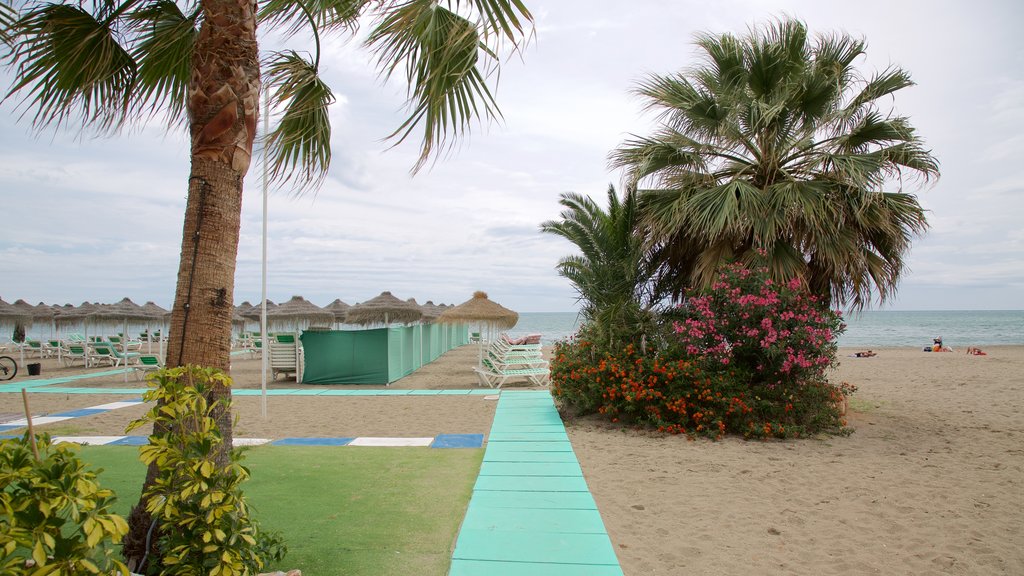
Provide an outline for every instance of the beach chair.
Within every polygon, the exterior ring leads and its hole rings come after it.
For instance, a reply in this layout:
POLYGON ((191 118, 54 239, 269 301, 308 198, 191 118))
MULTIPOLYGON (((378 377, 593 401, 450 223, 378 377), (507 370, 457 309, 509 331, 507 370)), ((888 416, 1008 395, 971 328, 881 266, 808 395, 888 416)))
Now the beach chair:
POLYGON ((163 368, 163 364, 159 357, 155 355, 143 354, 138 357, 138 363, 132 368, 137 380, 142 380, 150 372, 156 371, 163 368))
POLYGON ((23 343, 22 347, 25 352, 26 356, 30 357, 35 356, 33 357, 44 358, 44 349, 41 341, 35 340, 27 340, 23 343))
POLYGON ((90 352, 88 360, 88 365, 97 365, 100 363, 104 363, 113 367, 119 364, 119 359, 115 356, 113 344, 92 342, 90 345, 90 352))
POLYGON ((302 383, 302 369, 303 359, 301 346, 294 334, 275 334, 269 341, 269 362, 275 381, 279 374, 295 374, 296 382, 302 383))
POLYGON ((115 361, 115 366, 120 366, 123 362, 126 367, 133 364, 137 363, 141 355, 139 352, 134 352, 130 351, 126 352, 122 351, 117 345, 111 345, 110 348, 112 352, 112 355, 115 361))
POLYGON ((543 358, 540 353, 534 354, 519 354, 515 353, 503 354, 497 354, 492 351, 488 351, 485 361, 490 363, 493 367, 505 369, 526 368, 548 368, 549 364, 547 360, 543 358))
POLYGON ((506 368, 495 364, 485 359, 482 366, 474 366, 474 371, 477 375, 481 385, 500 389, 505 382, 511 379, 524 379, 537 386, 548 386, 550 379, 550 372, 547 367, 539 368, 506 368))
POLYGON ((43 343, 43 351, 46 357, 57 357, 62 351, 62 342, 59 340, 49 340, 43 343))
POLYGON ((88 367, 88 359, 85 346, 81 344, 68 343, 62 351, 62 360, 65 366, 73 366, 76 361, 80 361, 84 367, 88 367))

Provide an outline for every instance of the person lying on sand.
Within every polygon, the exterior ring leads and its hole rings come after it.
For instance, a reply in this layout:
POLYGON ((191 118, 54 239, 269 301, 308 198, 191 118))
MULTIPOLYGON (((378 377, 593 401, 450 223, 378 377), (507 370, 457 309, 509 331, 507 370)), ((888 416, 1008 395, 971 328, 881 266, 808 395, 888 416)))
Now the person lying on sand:
POLYGON ((878 354, 874 353, 871 349, 866 351, 860 351, 855 353, 853 357, 863 358, 876 356, 878 354))
POLYGON ((987 353, 986 353, 979 348, 975 347, 970 347, 968 348, 967 349, 967 354, 970 355, 987 355, 987 353))

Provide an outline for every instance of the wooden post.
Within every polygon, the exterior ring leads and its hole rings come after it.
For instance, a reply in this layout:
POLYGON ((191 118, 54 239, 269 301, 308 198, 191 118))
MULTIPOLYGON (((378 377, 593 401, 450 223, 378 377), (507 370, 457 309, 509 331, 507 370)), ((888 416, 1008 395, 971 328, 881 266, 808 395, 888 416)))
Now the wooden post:
POLYGON ((36 461, 40 461, 40 457, 36 443, 27 393, 26 388, 21 389, 27 424, 28 435, 31 447, 36 461))

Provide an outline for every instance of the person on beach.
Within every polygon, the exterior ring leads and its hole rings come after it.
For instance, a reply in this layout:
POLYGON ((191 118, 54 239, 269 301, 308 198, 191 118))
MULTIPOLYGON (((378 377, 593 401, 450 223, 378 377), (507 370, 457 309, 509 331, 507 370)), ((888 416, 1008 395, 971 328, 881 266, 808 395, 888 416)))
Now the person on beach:
POLYGON ((871 350, 866 350, 868 351, 863 351, 857 352, 853 355, 856 357, 861 358, 872 357, 878 355, 871 350))
POLYGON ((970 355, 987 355, 987 353, 986 353, 979 348, 975 347, 970 347, 968 348, 967 349, 967 354, 970 355))

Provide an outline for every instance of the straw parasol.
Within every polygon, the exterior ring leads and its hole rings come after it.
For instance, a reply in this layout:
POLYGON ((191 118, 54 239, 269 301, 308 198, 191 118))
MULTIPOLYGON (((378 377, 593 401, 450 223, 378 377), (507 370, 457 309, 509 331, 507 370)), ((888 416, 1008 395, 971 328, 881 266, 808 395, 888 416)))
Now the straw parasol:
POLYGON ((299 296, 294 296, 289 300, 271 309, 268 307, 267 317, 268 321, 268 331, 273 326, 280 326, 289 325, 293 330, 312 325, 331 325, 334 321, 334 314, 321 308, 299 296))
POLYGON ((428 300, 426 303, 420 306, 423 315, 422 320, 425 322, 432 322, 436 320, 445 309, 442 305, 435 305, 432 301, 428 300))
POLYGON ((373 324, 382 324, 387 325, 392 322, 409 323, 419 320, 422 316, 422 312, 419 307, 399 299, 386 290, 373 299, 350 307, 347 312, 345 318, 346 323, 366 325, 373 324))
POLYGON ((9 323, 12 327, 16 323, 20 322, 24 324, 31 323, 32 313, 21 308, 8 303, 0 299, 0 324, 6 328, 9 323))
MULTIPOLYGON (((254 319, 258 322, 261 320, 261 316, 262 304, 257 304, 255 305, 251 305, 247 311, 239 310, 239 314, 245 318, 254 319)), ((266 301, 266 307, 268 316, 273 309, 278 306, 272 300, 268 299, 266 301)), ((248 302, 246 302, 238 307, 241 308, 248 302)))
MULTIPOLYGON (((442 323, 448 323, 477 324, 480 328, 481 334, 485 326, 489 330, 498 329, 502 330, 514 327, 518 320, 519 314, 490 300, 484 291, 475 291, 471 299, 461 304, 447 309, 438 317, 437 322, 442 323)), ((481 365, 483 358, 483 345, 484 339, 482 336, 479 340, 479 352, 481 365)))
POLYGON ((484 291, 476 291, 470 300, 446 310, 437 318, 440 323, 476 323, 499 329, 508 329, 514 327, 518 320, 519 314, 490 300, 484 291))
POLYGON ((345 324, 345 315, 351 306, 341 301, 341 298, 335 298, 333 303, 332 302, 323 308, 334 315, 334 321, 339 324, 345 324))
POLYGON ((32 318, 32 314, 18 307, 16 307, 0 299, 0 326, 1 334, 8 337, 12 334, 15 326, 20 323, 23 325, 31 324, 32 318))

